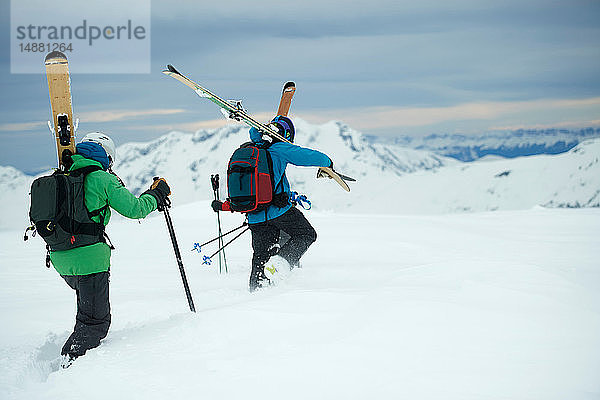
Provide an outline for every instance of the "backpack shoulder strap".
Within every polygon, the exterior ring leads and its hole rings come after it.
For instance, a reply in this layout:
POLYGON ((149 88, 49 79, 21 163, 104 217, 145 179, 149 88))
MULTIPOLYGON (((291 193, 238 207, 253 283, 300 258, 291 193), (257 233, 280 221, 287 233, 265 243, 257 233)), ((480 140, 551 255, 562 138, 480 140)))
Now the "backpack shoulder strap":
POLYGON ((264 149, 267 159, 270 177, 271 177, 271 183, 273 190, 273 198, 275 199, 276 192, 279 187, 283 187, 283 179, 285 175, 285 171, 284 171, 277 184, 277 186, 275 186, 275 180, 272 157, 270 151, 266 149, 264 149))
MULTIPOLYGON (((94 165, 90 165, 70 172, 70 175, 74 177, 82 177, 85 181, 85 177, 90 173, 99 170, 104 170, 100 166, 94 165)), ((101 214, 109 207, 107 202, 103 207, 87 212, 90 219, 96 216, 100 216, 100 223, 97 223, 92 220, 93 223, 98 225, 98 226, 102 231, 104 228, 104 216, 101 214)))
POLYGON ((84 177, 88 175, 90 173, 99 170, 104 170, 99 166, 95 165, 91 165, 89 166, 83 167, 69 172, 68 174, 74 177, 84 176, 84 177))
POLYGON ((256 142, 248 141, 250 142, 246 142, 241 145, 240 144, 240 148, 251 147, 255 147, 261 149, 268 149, 271 145, 273 143, 266 142, 264 141, 259 144, 255 143, 256 142))
POLYGON ((274 178, 275 180, 274 173, 272 157, 270 153, 267 149, 263 149, 266 156, 267 160, 268 167, 271 180, 271 185, 273 189, 273 194, 275 191, 275 185, 274 178))

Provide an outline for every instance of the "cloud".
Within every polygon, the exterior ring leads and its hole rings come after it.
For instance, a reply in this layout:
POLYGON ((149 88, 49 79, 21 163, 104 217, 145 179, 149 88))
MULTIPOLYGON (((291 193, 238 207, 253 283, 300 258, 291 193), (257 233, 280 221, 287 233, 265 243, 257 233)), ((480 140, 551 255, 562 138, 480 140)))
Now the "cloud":
POLYGON ((0 132, 12 132, 29 131, 40 128, 47 124, 44 122, 39 121, 35 122, 13 123, 6 123, 0 124, 0 132))
POLYGON ((154 117, 164 115, 171 115, 185 112, 185 109, 151 109, 147 110, 107 110, 91 112, 84 112, 79 114, 78 116, 81 120, 85 120, 87 122, 112 122, 143 117, 154 117))
MULTIPOLYGON (((130 127, 131 130, 149 130, 161 132, 171 131, 194 132, 204 129, 216 129, 228 125, 234 125, 239 123, 229 119, 221 118, 220 119, 200 120, 168 124, 164 124, 142 125, 130 127)), ((253 113, 252 116, 259 121, 265 122, 270 121, 274 113, 262 112, 260 113, 253 113)))
POLYGON ((368 130, 401 127, 421 127, 453 122, 475 120, 489 121, 497 124, 498 120, 514 118, 525 113, 531 114, 543 113, 549 116, 556 112, 589 110, 591 114, 600 115, 600 97, 581 99, 516 101, 512 102, 490 102, 468 103, 445 107, 370 107, 308 112, 299 112, 299 116, 308 121, 322 123, 333 119, 343 121, 354 128, 360 130, 368 130))
POLYGON ((152 131, 162 133, 169 131, 193 132, 204 129, 216 129, 231 124, 235 124, 235 122, 226 120, 224 119, 205 120, 201 120, 177 123, 169 124, 138 125, 129 127, 130 130, 152 131))
POLYGON ((585 127, 591 127, 600 126, 600 118, 595 120, 566 121, 553 124, 524 124, 516 125, 496 126, 492 126, 489 130, 512 131, 522 129, 534 129, 538 130, 549 129, 563 128, 570 129, 568 128, 575 129, 585 127))
MULTIPOLYGON (((443 125, 458 127, 462 125, 467 126, 468 122, 479 121, 484 124, 481 129, 490 130, 510 130, 532 128, 548 128, 596 126, 600 124, 596 116, 600 114, 600 97, 580 99, 549 99, 528 101, 468 103, 444 107, 396 107, 392 106, 343 108, 313 111, 292 111, 291 118, 298 117, 312 123, 325 123, 332 120, 342 121, 353 128, 367 133, 376 130, 407 128, 431 128, 443 125), (556 114, 557 122, 539 123, 540 120, 547 121, 556 114), (580 118, 576 114, 588 114, 580 118), (546 116, 540 119, 539 115, 546 116)), ((129 130, 142 130, 160 133, 173 130, 187 132, 193 132, 204 129, 214 129, 238 123, 224 118, 178 122, 167 124, 149 124, 130 126, 129 130)), ((273 116, 272 112, 251 113, 257 120, 267 122, 273 116)))
MULTIPOLYGON (((312 123, 323 123, 333 120, 343 121, 355 129, 366 132, 383 129, 432 127, 447 124, 458 126, 469 121, 482 121, 487 123, 487 130, 504 130, 528 128, 571 127, 592 126, 600 124, 597 118, 600 113, 600 97, 580 99, 549 99, 526 101, 500 102, 473 102, 444 107, 400 107, 392 106, 343 108, 322 110, 292 112, 292 117, 296 116, 312 123), (561 119, 555 122, 539 123, 540 120, 547 121, 555 114, 561 119), (539 118, 540 114, 547 117, 539 118)), ((87 123, 104 123, 138 119, 149 122, 154 117, 186 113, 185 109, 149 109, 147 110, 108 110, 80 113, 78 117, 87 123)), ((237 123, 223 118, 177 122, 166 124, 128 124, 127 129, 136 131, 145 130, 160 133, 172 130, 191 132, 203 129, 213 129, 237 123)), ((31 131, 45 126, 46 122, 0 123, 0 132, 31 131)), ((259 121, 269 121, 272 116, 272 112, 251 113, 259 121)))
MULTIPOLYGON (((138 118, 148 118, 166 115, 170 115, 183 113, 187 110, 181 109, 150 109, 146 110, 108 110, 78 113, 74 116, 87 123, 102 123, 120 121, 138 118)), ((6 123, 0 124, 0 132, 18 132, 36 130, 48 124, 44 121, 32 121, 34 122, 10 123, 6 123)))

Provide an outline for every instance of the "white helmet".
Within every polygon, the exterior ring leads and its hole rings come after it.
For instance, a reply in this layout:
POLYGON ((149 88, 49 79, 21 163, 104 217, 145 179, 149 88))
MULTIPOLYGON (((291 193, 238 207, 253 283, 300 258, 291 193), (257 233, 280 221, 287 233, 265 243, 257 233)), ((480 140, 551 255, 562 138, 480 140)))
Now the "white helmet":
POLYGON ((87 134, 82 138, 81 142, 93 142, 98 144, 104 149, 107 154, 109 158, 109 168, 111 167, 116 159, 116 148, 114 143, 112 139, 108 136, 103 133, 99 132, 93 132, 87 134))

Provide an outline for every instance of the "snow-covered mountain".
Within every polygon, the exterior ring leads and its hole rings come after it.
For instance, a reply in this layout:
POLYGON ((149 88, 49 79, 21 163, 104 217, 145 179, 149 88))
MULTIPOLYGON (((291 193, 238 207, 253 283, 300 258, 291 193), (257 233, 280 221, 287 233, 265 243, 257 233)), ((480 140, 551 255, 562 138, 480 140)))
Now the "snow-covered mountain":
POLYGON ((588 207, 600 207, 600 139, 593 139, 580 144, 570 151, 559 155, 541 155, 508 159, 500 159, 482 160, 470 163, 462 163, 442 168, 434 172, 429 171, 419 172, 402 177, 397 184, 401 191, 408 194, 397 201, 396 205, 402 209, 417 213, 509 210, 524 209, 536 206, 569 208, 588 207))
MULTIPOLYGON (((600 207, 600 139, 592 139, 580 144, 569 152, 557 155, 541 155, 508 159, 483 159, 475 162, 465 163, 426 151, 379 143, 373 143, 360 133, 339 122, 332 122, 322 125, 313 125, 297 120, 297 142, 301 145, 318 149, 330 155, 334 161, 336 169, 357 179, 351 186, 351 193, 343 192, 333 180, 315 179, 316 168, 289 167, 287 173, 294 190, 308 195, 315 209, 343 212, 412 214, 417 213, 431 214, 470 211, 527 209, 539 205, 550 207, 600 207)), ((215 130, 204 130, 191 134, 172 132, 158 139, 144 143, 129 143, 117 148, 118 160, 114 169, 134 193, 138 194, 147 189, 154 176, 165 176, 172 187, 174 206, 213 198, 209 175, 219 173, 222 177, 221 198, 226 195, 225 180, 227 162, 234 149, 247 139, 247 128, 238 124, 215 130)), ((27 225, 28 189, 33 178, 10 167, 0 167, 0 200, 4 206, 0 215, 0 229, 27 225)))
POLYGON ((0 166, 0 205, 0 229, 24 227, 28 221, 27 212, 28 214, 29 200, 28 194, 33 178, 10 166, 0 166))
MULTIPOLYGON (((387 142, 415 149, 426 150, 462 161, 472 161, 489 155, 493 155, 510 158, 542 154, 558 154, 568 151, 583 141, 600 137, 600 127, 594 128, 590 127, 576 130, 562 129, 544 129, 540 130, 532 129, 526 130, 522 129, 513 131, 500 131, 478 135, 444 134, 434 134, 423 137, 402 136, 386 141, 387 142)), ((371 138, 373 142, 384 142, 376 138, 371 138)))
MULTIPOLYGON (((215 130, 199 131, 194 134, 172 132, 156 140, 145 143, 129 143, 118 148, 118 162, 114 168, 135 194, 145 191, 154 176, 165 176, 173 187, 173 201, 184 203, 213 197, 209 175, 219 173, 225 186, 227 163, 233 151, 242 143, 248 140, 248 129, 240 124, 215 130)), ((371 188, 370 198, 386 186, 385 182, 390 182, 406 174, 422 170, 435 170, 444 166, 457 164, 455 160, 424 151, 415 150, 396 145, 373 144, 368 142, 362 134, 339 122, 332 122, 322 125, 312 125, 297 119, 296 124, 297 129, 296 142, 300 145, 320 150, 330 155, 337 170, 353 177, 371 188), (383 186, 372 186, 375 181, 383 186)), ((344 205, 356 204, 355 198, 340 190, 334 182, 314 179, 317 171, 313 168, 289 168, 287 174, 295 190, 316 197, 321 208, 339 208, 340 203, 344 205)), ((223 186, 222 195, 227 191, 223 186)))

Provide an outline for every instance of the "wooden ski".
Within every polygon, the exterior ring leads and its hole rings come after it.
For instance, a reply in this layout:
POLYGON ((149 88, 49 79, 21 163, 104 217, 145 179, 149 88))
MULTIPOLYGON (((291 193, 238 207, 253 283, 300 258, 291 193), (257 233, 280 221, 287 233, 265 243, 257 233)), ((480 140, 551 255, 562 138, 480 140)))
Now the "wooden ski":
POLYGON ((46 56, 45 63, 52 113, 52 119, 51 128, 54 134, 56 142, 58 157, 58 166, 62 169, 68 169, 71 163, 70 156, 75 153, 75 131, 73 123, 72 101, 70 87, 70 80, 67 57, 62 53, 58 51, 53 51, 46 56))
MULTIPOLYGON (((296 90, 295 83, 291 81, 285 84, 283 90, 277 113, 278 116, 287 116, 291 106, 291 102, 296 90)), ((346 176, 338 173, 331 168, 325 167, 319 167, 317 174, 317 178, 327 178, 335 180, 345 191, 349 192, 350 189, 346 181, 355 181, 355 179, 346 176)))
POLYGON ((277 113, 278 116, 287 116, 290 108, 292 99, 296 90, 295 83, 290 81, 285 84, 282 92, 282 96, 279 105, 277 113))

